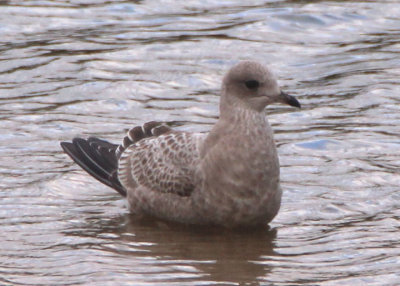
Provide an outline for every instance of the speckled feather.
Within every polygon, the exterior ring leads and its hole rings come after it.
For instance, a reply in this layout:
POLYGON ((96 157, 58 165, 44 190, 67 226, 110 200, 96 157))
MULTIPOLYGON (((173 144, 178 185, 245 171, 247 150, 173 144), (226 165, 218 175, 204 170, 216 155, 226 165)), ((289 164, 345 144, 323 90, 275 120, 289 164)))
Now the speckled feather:
POLYGON ((265 116, 264 108, 271 103, 278 102, 300 107, 300 103, 293 97, 281 91, 273 74, 265 67, 258 63, 250 61, 244 61, 231 68, 223 80, 220 104, 220 117, 210 132, 205 134, 174 131, 166 125, 159 122, 150 122, 141 127, 135 127, 129 130, 121 145, 117 145, 95 138, 84 139, 76 138, 71 142, 62 142, 61 145, 66 153, 87 172, 103 183, 115 189, 128 199, 131 212, 140 215, 148 215, 167 220, 191 224, 209 224, 230 227, 266 224, 274 218, 280 207, 282 192, 279 179, 279 162, 271 128, 265 116))
POLYGON ((154 191, 165 193, 173 193, 182 196, 186 196, 190 195, 194 188, 194 177, 195 167, 199 162, 199 147, 205 136, 205 134, 170 131, 165 134, 160 135, 156 137, 152 137, 141 140, 129 146, 123 151, 119 160, 118 177, 123 185, 131 185, 131 182, 144 186, 154 191))

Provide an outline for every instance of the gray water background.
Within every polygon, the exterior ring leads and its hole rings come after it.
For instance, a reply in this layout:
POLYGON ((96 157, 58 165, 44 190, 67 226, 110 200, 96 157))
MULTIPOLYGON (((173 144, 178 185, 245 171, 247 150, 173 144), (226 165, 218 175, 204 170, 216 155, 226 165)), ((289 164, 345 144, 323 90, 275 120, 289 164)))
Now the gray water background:
POLYGON ((400 285, 400 1, 73 1, 0 1, 0 285, 400 285), (179 227, 153 221, 139 221, 130 216, 124 202, 116 192, 92 179, 61 152, 59 142, 78 136, 97 136, 118 143, 128 128, 152 120, 167 121, 182 130, 207 131, 217 119, 220 83, 225 71, 240 59, 256 59, 270 66, 285 91, 298 97, 304 107, 300 110, 274 104, 267 111, 278 144, 284 193, 281 211, 268 229, 252 232, 237 232, 179 227))

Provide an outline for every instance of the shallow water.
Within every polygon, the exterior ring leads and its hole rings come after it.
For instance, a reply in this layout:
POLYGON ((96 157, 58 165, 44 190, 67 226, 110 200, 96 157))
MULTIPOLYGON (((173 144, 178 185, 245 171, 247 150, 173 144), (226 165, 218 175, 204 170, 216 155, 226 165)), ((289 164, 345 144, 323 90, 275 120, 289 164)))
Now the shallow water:
POLYGON ((65 1, 0 1, 0 285, 7 285, 309 285, 398 285, 400 281, 400 96, 400 10, 398 1, 249 1, 245 5, 238 1, 183 1, 65 1), (297 96, 303 105, 302 111, 280 106, 270 106, 268 112, 279 149, 284 194, 282 208, 268 230, 231 232, 214 229, 195 229, 152 221, 140 221, 129 215, 125 203, 116 192, 100 184, 83 172, 62 153, 58 142, 78 136, 94 135, 117 142, 129 127, 154 119, 172 123, 182 130, 207 131, 217 119, 219 84, 224 73, 237 59, 256 59, 268 64, 276 73, 284 90, 297 96))

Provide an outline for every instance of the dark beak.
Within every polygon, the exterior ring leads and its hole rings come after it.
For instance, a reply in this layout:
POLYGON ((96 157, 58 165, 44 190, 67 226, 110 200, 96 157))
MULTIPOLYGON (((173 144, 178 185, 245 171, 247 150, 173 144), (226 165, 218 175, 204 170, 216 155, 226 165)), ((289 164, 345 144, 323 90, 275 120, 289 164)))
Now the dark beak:
POLYGON ((299 108, 301 108, 301 105, 298 100, 294 97, 284 92, 281 92, 279 97, 281 102, 289 105, 292 106, 299 108))

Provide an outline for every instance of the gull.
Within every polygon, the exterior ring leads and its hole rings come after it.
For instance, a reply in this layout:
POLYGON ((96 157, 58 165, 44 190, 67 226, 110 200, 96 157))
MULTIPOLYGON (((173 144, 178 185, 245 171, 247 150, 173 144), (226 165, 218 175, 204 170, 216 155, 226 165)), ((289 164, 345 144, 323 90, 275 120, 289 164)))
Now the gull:
POLYGON ((221 115, 209 133, 194 133, 174 130, 164 123, 153 121, 130 129, 121 144, 115 144, 93 137, 87 139, 75 138, 70 142, 61 142, 62 149, 81 167, 96 179, 117 191, 128 200, 130 212, 142 216, 149 216, 158 219, 192 225, 212 225, 230 228, 266 225, 277 215, 281 204, 282 190, 280 186, 280 166, 272 131, 265 114, 266 106, 273 103, 282 103, 301 108, 297 99, 281 90, 274 75, 266 66, 254 61, 241 61, 230 69, 223 79, 219 110, 221 115))

